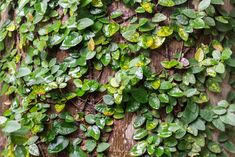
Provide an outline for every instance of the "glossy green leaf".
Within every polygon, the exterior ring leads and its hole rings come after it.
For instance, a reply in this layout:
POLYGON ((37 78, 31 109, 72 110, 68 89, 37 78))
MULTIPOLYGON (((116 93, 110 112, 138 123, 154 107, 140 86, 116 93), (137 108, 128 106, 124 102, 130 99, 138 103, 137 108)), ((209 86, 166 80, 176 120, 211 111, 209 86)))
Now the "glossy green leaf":
POLYGON ((68 145, 69 144, 69 140, 63 136, 58 136, 55 140, 50 143, 49 142, 48 149, 48 153, 56 153, 60 152, 65 149, 68 145))
POLYGON ((174 88, 168 92, 169 95, 173 97, 181 97, 185 94, 178 88, 176 87, 174 88))
POLYGON ((36 144, 32 144, 30 145, 29 145, 28 149, 30 154, 34 156, 40 156, 40 154, 38 146, 36 144))
POLYGON ((140 140, 147 136, 148 134, 147 130, 143 129, 139 129, 134 133, 133 138, 135 140, 140 140))
POLYGON ((159 109, 160 107, 160 102, 157 96, 157 94, 153 93, 152 93, 149 98, 149 105, 154 109, 159 109))
POLYGON ((158 1, 159 5, 167 7, 173 7, 175 4, 173 0, 160 0, 158 1))
POLYGON ((157 35, 160 37, 165 37, 169 36, 173 33, 173 29, 171 27, 167 26, 164 26, 162 27, 158 30, 157 35))
POLYGON ((85 147, 88 152, 91 152, 95 149, 96 145, 96 141, 94 140, 87 140, 85 144, 85 147))
POLYGON ((100 136, 100 130, 97 126, 93 125, 95 126, 89 126, 88 129, 87 133, 91 138, 92 136, 95 140, 99 140, 100 136))
POLYGON ((161 22, 167 19, 167 18, 164 14, 160 13, 156 13, 152 19, 152 22, 161 22))
POLYGON ((75 46, 81 42, 82 40, 82 36, 77 32, 73 32, 71 33, 67 36, 65 37, 64 42, 63 40, 61 47, 60 45, 60 49, 66 50, 70 48, 71 47, 75 46))
POLYGON ((6 133, 11 133, 15 132, 21 128, 21 126, 19 122, 15 120, 10 120, 6 122, 4 128, 1 130, 6 133))
POLYGON ((119 29, 119 25, 117 23, 113 22, 112 23, 108 23, 110 24, 104 26, 103 29, 104 34, 106 37, 110 37, 114 35, 119 29))
POLYGON ((20 67, 18 71, 17 77, 19 78, 22 77, 29 75, 31 72, 30 68, 26 67, 20 67))
POLYGON ((109 95, 104 95, 103 98, 104 103, 108 105, 113 105, 114 104, 114 100, 113 96, 109 95))
POLYGON ((0 116, 0 125, 4 124, 7 120, 7 118, 3 116, 0 116))
POLYGON ((198 8, 200 11, 204 10, 209 7, 209 6, 211 2, 211 0, 203 0, 199 3, 198 8))
POLYGON ((95 124, 96 120, 95 122, 95 115, 91 114, 89 114, 85 116, 85 121, 89 124, 95 124))
POLYGON ((228 112, 224 115, 220 116, 220 119, 223 123, 228 124, 234 126, 235 126, 235 114, 230 112, 228 112))
POLYGON ((145 34, 141 36, 140 37, 138 43, 138 45, 144 48, 145 49, 149 48, 153 43, 154 41, 153 42, 153 37, 149 35, 145 34))
POLYGON ((205 21, 204 23, 203 19, 199 18, 197 18, 193 20, 190 20, 190 26, 194 28, 195 29, 201 29, 205 27, 205 21))
POLYGON ((162 61, 161 64, 164 68, 169 69, 170 69, 178 65, 179 63, 179 62, 175 60, 170 60, 172 61, 162 61))
POLYGON ((88 27, 89 27, 94 24, 94 21, 88 18, 83 18, 79 20, 78 21, 77 28, 78 30, 82 30, 88 27))
POLYGON ((147 142, 143 141, 140 142, 136 144, 132 147, 130 152, 131 156, 141 156, 146 152, 147 146, 147 142))
POLYGON ((110 144, 108 143, 100 143, 99 145, 98 143, 97 150, 98 153, 103 152, 109 148, 110 146, 110 144))
POLYGON ((77 130, 77 127, 72 123, 63 122, 60 122, 56 123, 55 127, 55 131, 59 134, 63 135, 67 135, 72 133, 77 130))

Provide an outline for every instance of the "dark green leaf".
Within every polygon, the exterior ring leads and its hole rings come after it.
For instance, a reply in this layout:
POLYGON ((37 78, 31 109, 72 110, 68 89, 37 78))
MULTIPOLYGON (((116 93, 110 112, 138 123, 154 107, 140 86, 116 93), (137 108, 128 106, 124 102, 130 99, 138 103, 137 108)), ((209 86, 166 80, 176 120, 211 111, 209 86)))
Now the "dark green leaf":
POLYGON ((137 101, 141 103, 147 103, 148 101, 148 94, 146 90, 142 88, 135 88, 131 90, 131 94, 133 98, 137 101))

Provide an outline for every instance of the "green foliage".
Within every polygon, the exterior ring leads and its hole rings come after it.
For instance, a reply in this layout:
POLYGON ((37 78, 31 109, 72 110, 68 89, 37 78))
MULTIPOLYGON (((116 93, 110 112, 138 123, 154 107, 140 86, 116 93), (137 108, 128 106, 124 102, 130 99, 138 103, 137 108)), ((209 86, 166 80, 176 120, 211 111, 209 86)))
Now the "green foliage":
POLYGON ((0 14, 7 12, 11 17, 5 21, 1 21, 0 32, 0 51, 1 55, 0 66, 0 81, 1 85, 0 94, 13 98, 8 102, 3 102, 10 107, 0 117, 0 126, 2 130, 9 139, 5 149, 1 155, 7 157, 42 156, 39 143, 43 142, 48 146, 47 151, 52 154, 64 151, 71 157, 102 156, 106 155, 110 146, 107 136, 112 132, 114 121, 123 119, 128 112, 135 112, 133 140, 137 140, 130 150, 130 156, 223 156, 228 151, 235 154, 235 147, 226 134, 235 126, 235 92, 230 92, 227 100, 222 100, 215 104, 209 98, 210 93, 219 94, 223 91, 222 81, 229 80, 231 88, 235 88, 234 57, 232 47, 235 43, 234 30, 234 10, 229 13, 222 9, 223 0, 202 0, 195 4, 195 9, 191 8, 191 1, 183 0, 126 0, 118 2, 106 0, 59 0, 55 1, 41 0, 22 0, 18 1, 4 0, 0 2, 0 14), (101 81, 90 73, 112 68, 113 75, 106 78, 108 82, 101 81), (157 61, 151 59, 158 53, 167 58, 158 63, 162 67, 157 74, 153 67, 157 61), (181 47, 173 52, 167 50, 172 41, 181 47), (93 108, 98 112, 84 112, 84 107, 93 108), (122 7, 112 10, 112 3, 119 3, 122 7), (214 131, 219 134, 219 140, 212 138, 214 131), (73 104, 80 112, 68 110, 73 104), (57 57, 61 55, 65 58, 57 57))

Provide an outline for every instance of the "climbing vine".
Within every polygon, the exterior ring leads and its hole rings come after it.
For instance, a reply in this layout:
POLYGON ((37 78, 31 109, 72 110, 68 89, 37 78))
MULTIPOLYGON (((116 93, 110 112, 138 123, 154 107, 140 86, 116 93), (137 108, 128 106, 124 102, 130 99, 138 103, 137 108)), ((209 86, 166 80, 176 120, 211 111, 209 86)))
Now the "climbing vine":
MULTIPOLYGON (((229 156, 229 153, 235 153, 235 146, 230 140, 230 133, 235 125, 235 72, 235 60, 232 48, 235 42, 235 10, 227 11, 223 6, 225 2, 221 0, 132 0, 115 1, 107 0, 1 0, 0 5, 1 20, 0 25, 0 78, 1 86, 0 95, 9 96, 9 100, 1 104, 8 107, 0 118, 0 126, 7 139, 7 143, 1 156, 10 157, 43 156, 39 145, 46 145, 48 154, 54 154, 63 152, 71 157, 104 156, 109 154, 109 136, 114 126, 114 121, 124 119, 126 114, 135 113, 133 138, 136 142, 130 150, 130 156, 192 156, 215 157, 229 156), (210 94, 218 94, 224 91, 222 85, 226 80, 232 90, 225 99, 220 99, 216 104, 210 101, 210 94), (166 58, 158 64, 163 68, 157 73, 153 66, 152 54, 162 54, 166 58), (113 69, 106 83, 100 79, 102 72, 108 68, 113 69), (182 47, 173 53, 167 50, 172 41, 176 41, 182 47), (80 111, 75 113, 67 108, 72 104, 80 111), (86 106, 93 108, 94 112, 83 112, 86 106), (95 76, 91 73, 96 71, 99 75, 95 76), (94 99, 94 95, 99 96, 98 100, 94 99), (62 59, 57 56, 62 55, 62 59)), ((235 0, 231 0, 230 5, 235 4, 235 0)))

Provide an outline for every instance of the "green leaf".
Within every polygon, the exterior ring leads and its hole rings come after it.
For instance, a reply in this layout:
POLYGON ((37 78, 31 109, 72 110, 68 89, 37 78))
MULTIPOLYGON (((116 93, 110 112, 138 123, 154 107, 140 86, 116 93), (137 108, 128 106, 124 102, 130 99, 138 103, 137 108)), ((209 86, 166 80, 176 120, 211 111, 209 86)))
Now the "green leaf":
POLYGON ((226 48, 222 51, 221 58, 223 60, 231 59, 230 58, 233 52, 230 50, 232 49, 226 48))
POLYGON ((39 15, 44 15, 46 13, 47 7, 47 2, 45 1, 43 2, 39 2, 34 5, 34 7, 36 11, 39 15))
POLYGON ((94 125, 95 126, 89 126, 88 129, 87 133, 91 138, 92 136, 95 140, 99 140, 100 136, 100 131, 98 127, 94 125))
POLYGON ((152 130, 156 128, 158 124, 158 120, 156 119, 152 120, 147 120, 146 125, 146 129, 148 130, 152 130))
POLYGON ((19 0, 18 3, 18 12, 21 11, 21 10, 26 4, 30 2, 29 0, 19 0))
POLYGON ((129 112, 134 112, 138 110, 140 108, 141 104, 141 103, 134 100, 130 100, 127 106, 126 107, 126 111, 129 112))
POLYGON ((189 36, 189 35, 183 28, 179 28, 178 33, 182 40, 183 39, 185 41, 187 41, 189 36))
POLYGON ((175 5, 179 5, 184 3, 188 1, 186 0, 174 0, 175 4, 175 5))
POLYGON ((224 24, 228 24, 229 22, 225 17, 221 16, 217 16, 215 17, 216 21, 217 21, 224 24))
POLYGON ((69 144, 69 140, 63 136, 59 136, 55 139, 57 140, 55 140, 50 143, 49 142, 48 149, 48 153, 56 153, 60 152, 65 149, 68 145, 69 144))
POLYGON ((211 0, 202 0, 199 4, 198 8, 200 11, 204 10, 209 7, 209 6, 211 2, 211 0))
POLYGON ((75 148, 71 151, 69 153, 69 157, 87 157, 88 156, 79 146, 75 146, 75 148))
POLYGON ((222 5, 224 5, 224 0, 211 0, 211 4, 222 5))
POLYGON ((27 153, 27 149, 26 151, 25 146, 21 145, 16 145, 15 150, 14 148, 14 152, 13 151, 11 155, 16 157, 25 157, 27 153), (14 153, 14 155, 12 154, 14 153))
POLYGON ((15 132, 20 129, 21 129, 21 125, 17 122, 19 121, 14 120, 11 120, 7 121, 3 129, 1 130, 6 133, 11 133, 15 132))
POLYGON ((195 55, 195 59, 199 62, 203 61, 205 54, 204 56, 204 52, 202 48, 200 48, 196 51, 195 55))
POLYGON ((7 118, 3 116, 0 116, 0 125, 4 124, 7 120, 7 118))
POLYGON ((18 69, 17 78, 18 78, 26 76, 30 74, 31 72, 30 68, 26 67, 21 67, 18 69))
POLYGON ((125 39, 131 42, 138 42, 139 35, 138 31, 137 33, 135 29, 130 30, 132 29, 129 30, 128 28, 128 30, 123 32, 122 35, 125 39))
POLYGON ((156 90, 157 89, 159 88, 161 83, 160 79, 158 79, 156 80, 151 83, 151 87, 156 90))
POLYGON ((80 43, 82 40, 82 36, 77 32, 73 32, 71 33, 67 36, 65 37, 64 42, 63 40, 61 47, 60 45, 60 49, 65 50, 70 49, 68 48, 73 47, 80 43))
POLYGON ((169 103, 169 96, 167 94, 163 93, 161 95, 160 93, 158 97, 159 99, 162 103, 169 103))
POLYGON ((89 124, 95 124, 95 115, 91 114, 89 114, 85 116, 85 121, 89 124))
POLYGON ((225 71, 225 67, 223 63, 217 63, 219 64, 215 66, 215 71, 218 73, 223 74, 225 71))
POLYGON ((162 83, 161 81, 160 89, 163 90, 167 90, 172 88, 173 87, 171 82, 167 81, 163 81, 162 83))
POLYGON ((225 130, 225 126, 223 122, 218 118, 216 120, 215 118, 212 122, 215 127, 220 130, 224 132, 225 130))
POLYGON ((193 101, 188 101, 188 103, 182 115, 182 121, 187 124, 191 123, 192 122, 197 119, 199 113, 199 109, 198 105, 192 102, 193 101))
POLYGON ((161 64, 164 68, 169 69, 170 69, 178 65, 179 63, 179 62, 175 60, 170 60, 172 61, 162 61, 161 64))
POLYGON ((40 156, 40 154, 38 146, 36 144, 32 144, 30 145, 29 145, 28 149, 30 154, 34 156, 40 156))
POLYGON ((78 30, 82 30, 88 27, 89 27, 94 24, 94 21, 88 18, 83 18, 79 20, 78 21, 77 28, 78 30))
POLYGON ((92 0, 92 3, 91 4, 95 7, 103 7, 103 5, 102 0, 92 0))
POLYGON ((63 135, 67 135, 72 133, 76 131, 77 129, 77 128, 74 124, 74 123, 61 122, 57 122, 55 125, 55 131, 59 134, 63 135))
POLYGON ((163 26, 158 30, 157 35, 160 37, 165 37, 169 36, 173 33, 173 29, 171 27, 167 26, 163 26))
POLYGON ((220 119, 223 123, 228 124, 234 126, 235 126, 235 114, 230 112, 227 112, 227 114, 220 116, 220 119))
POLYGON ((122 11, 118 10, 114 11, 110 14, 110 16, 112 19, 122 16, 120 15, 123 15, 122 11))
POLYGON ((227 111, 224 107, 220 106, 217 106, 213 108, 213 112, 218 115, 222 115, 226 113, 227 111))
POLYGON ((114 22, 110 23, 109 24, 104 26, 103 29, 104 34, 106 37, 110 37, 114 35, 119 29, 119 24, 118 24, 114 22))
POLYGON ((153 42, 153 37, 150 35, 145 34, 141 36, 140 37, 138 42, 139 43, 137 44, 145 49, 149 48, 153 43, 154 41, 153 42))
POLYGON ((62 42, 64 38, 64 36, 59 34, 55 34, 49 37, 49 45, 52 46, 56 45, 62 42))
POLYGON ((159 0, 158 3, 159 5, 167 7, 171 7, 175 6, 175 4, 173 0, 159 0))
POLYGON ((200 112, 200 116, 205 120, 211 122, 213 119, 215 114, 214 113, 211 108, 204 108, 206 109, 201 109, 200 112))
POLYGON ((207 146, 210 151, 214 153, 221 153, 221 149, 219 144, 215 142, 209 142, 207 146))
POLYGON ((199 18, 197 18, 193 20, 190 20, 190 26, 194 28, 195 29, 201 29, 205 27, 205 21, 204 23, 203 19, 199 18))
POLYGON ((156 155, 157 157, 161 157, 164 153, 164 147, 161 146, 157 148, 156 151, 156 155))
POLYGON ((228 141, 224 143, 224 148, 228 151, 232 153, 235 153, 235 145, 230 141, 228 141))
POLYGON ((206 129, 205 122, 199 118, 197 120, 191 124, 191 126, 197 129, 198 130, 202 130, 202 131, 206 129))
POLYGON ((160 102, 156 94, 154 93, 152 93, 149 98, 149 105, 154 109, 159 109, 160 107, 160 102))
POLYGON ((104 103, 108 105, 113 105, 114 103, 114 99, 112 95, 104 95, 103 98, 104 103))
POLYGON ((101 59, 101 61, 105 67, 106 66, 111 62, 111 57, 110 53, 107 53, 103 55, 101 59))
POLYGON ((139 129, 134 133, 133 138, 135 140, 140 140, 147 136, 148 134, 147 130, 146 130, 142 128, 140 129, 139 129))
POLYGON ((161 22, 167 19, 167 16, 163 15, 165 14, 160 13, 156 13, 152 19, 152 22, 161 22))
POLYGON ((189 89, 185 91, 184 90, 184 95, 187 97, 191 97, 198 93, 197 89, 195 88, 191 88, 189 89))
POLYGON ((130 155, 133 156, 141 156, 146 152, 147 144, 148 146, 147 142, 143 141, 140 142, 136 144, 131 148, 130 155))
POLYGON ((168 92, 169 95, 173 97, 181 97, 185 94, 177 87, 174 88, 168 92))
POLYGON ((135 88, 131 90, 131 94, 134 99, 138 102, 143 103, 147 103, 148 101, 148 94, 146 90, 142 88, 135 88))
POLYGON ((145 123, 146 119, 146 117, 142 116, 137 116, 134 122, 134 128, 137 128, 141 126, 145 123))
POLYGON ((96 141, 94 140, 87 140, 85 144, 85 147, 88 152, 91 152, 95 149, 96 145, 96 141))
POLYGON ((192 9, 191 9, 185 8, 187 9, 183 9, 182 12, 183 14, 190 18, 196 18, 197 16, 196 12, 192 9))
POLYGON ((150 47, 150 49, 156 49, 160 47, 161 45, 162 47, 163 42, 164 44, 165 38, 156 36, 153 36, 153 43, 150 47))
POLYGON ((103 152, 109 148, 110 146, 110 144, 108 143, 100 143, 99 145, 98 143, 97 150, 98 153, 103 152))

